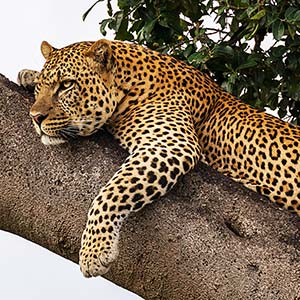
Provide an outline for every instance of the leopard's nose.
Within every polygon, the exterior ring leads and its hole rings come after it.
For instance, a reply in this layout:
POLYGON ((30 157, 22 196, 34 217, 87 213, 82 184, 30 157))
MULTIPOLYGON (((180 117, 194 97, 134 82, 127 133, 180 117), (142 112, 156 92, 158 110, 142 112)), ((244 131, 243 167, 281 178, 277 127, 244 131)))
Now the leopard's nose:
POLYGON ((49 114, 43 115, 45 114, 35 113, 37 114, 30 113, 30 116, 39 127, 41 126, 42 121, 46 119, 48 115, 49 114))

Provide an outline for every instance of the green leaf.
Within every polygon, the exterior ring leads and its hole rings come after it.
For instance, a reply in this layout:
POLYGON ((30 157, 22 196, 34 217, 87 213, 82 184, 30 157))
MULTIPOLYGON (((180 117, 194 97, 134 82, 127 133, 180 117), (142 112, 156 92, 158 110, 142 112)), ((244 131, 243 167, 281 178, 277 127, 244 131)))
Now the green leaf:
POLYGON ((296 9, 298 8, 293 7, 289 7, 286 11, 285 14, 285 18, 287 22, 291 23, 295 23, 299 21, 300 21, 300 10, 296 9))
POLYGON ((293 40, 294 40, 296 33, 297 30, 296 30, 295 26, 293 26, 289 24, 288 26, 288 30, 289 34, 293 40))
POLYGON ((243 64, 242 64, 235 69, 239 71, 240 70, 252 68, 258 65, 258 62, 254 60, 250 60, 248 61, 243 64))
POLYGON ((224 29, 226 25, 226 15, 221 15, 218 19, 218 21, 217 21, 221 26, 222 29, 224 29))
POLYGON ((111 0, 107 0, 107 11, 109 16, 112 17, 113 13, 112 5, 111 4, 111 0))
POLYGON ((288 22, 289 21, 293 20, 293 17, 295 13, 297 10, 296 8, 292 7, 288 7, 286 11, 285 12, 285 18, 288 22))
POLYGON ((277 58, 282 57, 282 56, 286 51, 286 47, 282 45, 275 47, 271 49, 271 55, 277 58))
POLYGON ((289 96, 297 99, 300 99, 300 85, 297 83, 289 83, 288 88, 287 86, 287 91, 289 96))
POLYGON ((235 34, 239 29, 239 23, 237 19, 235 18, 233 18, 231 23, 230 26, 231 36, 235 34))
POLYGON ((114 28, 116 32, 118 32, 120 27, 123 20, 124 15, 123 11, 118 11, 114 16, 115 20, 115 24, 114 28))
POLYGON ((144 25, 143 30, 146 34, 147 35, 148 35, 153 31, 154 27, 157 22, 157 20, 156 19, 152 19, 154 20, 149 21, 144 25))
POLYGON ((297 55, 296 55, 293 53, 289 53, 286 61, 287 67, 290 70, 294 72, 297 72, 298 70, 298 60, 297 55))
POLYGON ((257 23, 255 24, 254 22, 253 24, 249 24, 247 29, 249 30, 249 33, 244 36, 246 40, 251 40, 253 38, 257 31, 259 27, 259 24, 257 23))
POLYGON ((252 17, 250 16, 260 7, 258 6, 260 5, 256 4, 253 6, 249 6, 246 10, 246 14, 247 12, 248 17, 252 17))
POLYGON ((130 1, 126 0, 118 0, 118 6, 121 10, 122 9, 130 7, 131 3, 130 2, 132 1, 128 0, 130 1))
POLYGON ((105 19, 100 22, 100 30, 101 34, 105 36, 107 34, 106 29, 107 25, 111 22, 113 22, 113 19, 111 18, 107 18, 109 19, 105 19))
POLYGON ((217 10, 217 15, 219 16, 223 15, 225 10, 226 10, 226 6, 224 6, 220 5, 217 10))
POLYGON ((300 10, 298 10, 295 14, 293 20, 294 18, 295 23, 296 22, 300 21, 300 10))
POLYGON ((119 26, 119 28, 116 34, 115 39, 120 40, 127 40, 129 35, 131 36, 132 35, 128 32, 127 28, 128 30, 128 22, 127 18, 123 18, 119 26))
POLYGON ((137 30, 137 40, 140 42, 149 41, 151 34, 154 28, 157 21, 156 19, 153 19, 148 21, 145 23, 143 22, 135 26, 139 26, 140 30, 137 30))
POLYGON ((144 22, 141 20, 137 20, 139 21, 135 21, 134 24, 133 22, 131 28, 128 30, 131 32, 138 32, 142 29, 144 22))
POLYGON ((284 118, 282 117, 286 116, 287 112, 287 108, 289 103, 289 98, 285 96, 282 97, 284 98, 280 101, 279 106, 278 114, 280 118, 284 118))
POLYGON ((231 47, 227 45, 216 45, 213 52, 214 54, 214 56, 232 56, 234 55, 234 51, 233 51, 232 47, 231 47))
POLYGON ((263 9, 261 10, 252 17, 251 16, 251 20, 259 20, 265 16, 266 12, 266 11, 267 10, 263 9))
POLYGON ((184 51, 183 52, 183 56, 186 58, 188 58, 195 49, 194 45, 188 45, 184 51))
POLYGON ((281 40, 281 39, 284 34, 285 30, 284 23, 282 21, 278 20, 277 21, 273 23, 272 28, 272 32, 274 37, 277 41, 281 40))
POLYGON ((103 0, 99 0, 97 1, 84 13, 82 17, 82 18, 84 22, 87 16, 90 12, 95 6, 97 4, 100 2, 105 1, 103 0))
POLYGON ((206 53, 200 52, 196 52, 198 53, 194 53, 188 57, 188 62, 191 64, 197 64, 197 65, 201 63, 203 63, 208 59, 208 55, 206 53))
POLYGON ((172 28, 175 29, 180 35, 183 31, 182 28, 180 25, 180 20, 179 15, 175 12, 169 11, 171 12, 164 12, 159 16, 158 21, 161 26, 168 28, 172 28))

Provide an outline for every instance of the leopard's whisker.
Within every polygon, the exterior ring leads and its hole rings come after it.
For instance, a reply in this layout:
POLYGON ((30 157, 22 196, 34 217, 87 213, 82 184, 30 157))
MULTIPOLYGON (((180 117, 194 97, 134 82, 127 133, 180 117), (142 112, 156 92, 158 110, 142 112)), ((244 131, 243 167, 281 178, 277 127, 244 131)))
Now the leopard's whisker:
POLYGON ((77 137, 79 131, 76 127, 72 126, 68 126, 60 130, 61 137, 62 136, 67 139, 72 138, 72 139, 77 137))

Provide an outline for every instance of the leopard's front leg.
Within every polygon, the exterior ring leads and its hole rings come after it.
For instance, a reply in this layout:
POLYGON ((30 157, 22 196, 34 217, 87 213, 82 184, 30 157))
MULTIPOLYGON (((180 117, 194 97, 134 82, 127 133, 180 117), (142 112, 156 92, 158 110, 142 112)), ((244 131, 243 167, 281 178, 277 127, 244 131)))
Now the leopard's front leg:
POLYGON ((80 265, 84 276, 88 277, 102 275, 106 273, 109 269, 110 264, 115 260, 118 254, 118 243, 120 227, 124 219, 128 216, 130 212, 139 210, 145 205, 165 194, 176 182, 179 176, 184 174, 193 168, 199 158, 198 149, 196 145, 195 155, 183 155, 184 151, 179 152, 168 148, 147 148, 141 149, 133 153, 125 162, 115 175, 103 189, 93 202, 89 212, 87 224, 82 237, 82 244, 80 252, 80 265))
POLYGON ((39 72, 34 70, 24 69, 20 71, 19 71, 17 79, 19 85, 23 86, 26 90, 31 91, 33 91, 35 87, 36 83, 36 79, 38 78, 39 74, 39 72))

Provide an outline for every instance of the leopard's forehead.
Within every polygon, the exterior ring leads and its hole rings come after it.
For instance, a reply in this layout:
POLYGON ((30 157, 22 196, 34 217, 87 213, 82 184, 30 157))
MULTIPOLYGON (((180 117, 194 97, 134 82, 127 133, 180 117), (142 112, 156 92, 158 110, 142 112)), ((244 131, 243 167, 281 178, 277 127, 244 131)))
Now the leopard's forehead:
POLYGON ((74 62, 78 60, 82 54, 94 43, 92 42, 78 42, 80 43, 75 43, 67 46, 60 49, 55 49, 51 54, 49 59, 48 62, 58 62, 62 61, 67 62, 68 58, 70 61, 70 59, 74 62))
POLYGON ((46 62, 40 74, 39 78, 39 82, 58 81, 65 76, 76 76, 81 71, 85 68, 85 58, 84 53, 92 44, 92 42, 82 42, 73 44, 63 48, 59 49, 55 49, 51 54, 49 58, 46 62))

